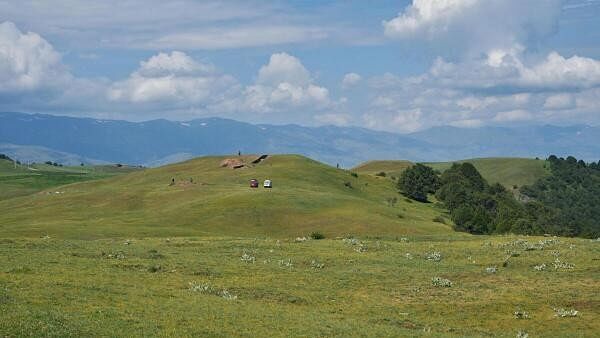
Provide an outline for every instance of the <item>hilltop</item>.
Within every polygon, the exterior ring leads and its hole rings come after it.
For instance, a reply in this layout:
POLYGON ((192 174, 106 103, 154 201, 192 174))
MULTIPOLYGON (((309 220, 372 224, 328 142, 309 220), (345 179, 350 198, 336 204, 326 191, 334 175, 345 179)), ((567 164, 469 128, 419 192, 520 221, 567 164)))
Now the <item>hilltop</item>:
POLYGON ((369 174, 373 175, 378 174, 383 172, 388 176, 393 176, 398 177, 406 168, 410 167, 415 164, 411 161, 403 160, 374 160, 372 161, 364 162, 353 168, 351 170, 358 173, 369 174))
POLYGON ((510 189, 514 189, 514 187, 521 187, 525 185, 531 185, 537 180, 549 174, 549 170, 545 160, 534 159, 530 158, 477 158, 458 161, 448 162, 423 163, 439 171, 443 171, 451 167, 453 163, 462 163, 467 162, 473 164, 480 173, 490 184, 499 183, 510 189))
MULTIPOLYGON (((117 236, 225 235, 236 236, 295 236, 306 235, 313 231, 319 231, 330 237, 351 234, 359 235, 394 236, 405 234, 435 234, 452 232, 450 226, 433 222, 433 218, 444 212, 442 208, 406 201, 399 197, 390 179, 361 174, 353 176, 350 172, 332 167, 298 155, 272 155, 258 164, 252 164, 240 169, 232 169, 219 165, 227 157, 203 157, 180 163, 106 179, 72 184, 60 187, 60 194, 49 194, 45 191, 32 195, 0 201, 0 234, 7 236, 21 235, 38 237, 47 233, 59 236, 91 238, 117 236), (251 189, 248 183, 251 178, 273 180, 273 189, 251 189), (176 183, 170 187, 172 178, 176 183)), ((241 156, 241 160, 250 163, 254 156, 241 156)))

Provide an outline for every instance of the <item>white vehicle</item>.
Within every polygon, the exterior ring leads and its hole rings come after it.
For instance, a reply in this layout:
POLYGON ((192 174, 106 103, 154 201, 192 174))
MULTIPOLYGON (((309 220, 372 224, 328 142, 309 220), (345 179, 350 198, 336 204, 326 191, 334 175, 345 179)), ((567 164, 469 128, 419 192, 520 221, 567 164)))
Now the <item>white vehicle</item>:
POLYGON ((272 188, 272 181, 267 179, 267 180, 264 181, 263 187, 266 188, 272 188))

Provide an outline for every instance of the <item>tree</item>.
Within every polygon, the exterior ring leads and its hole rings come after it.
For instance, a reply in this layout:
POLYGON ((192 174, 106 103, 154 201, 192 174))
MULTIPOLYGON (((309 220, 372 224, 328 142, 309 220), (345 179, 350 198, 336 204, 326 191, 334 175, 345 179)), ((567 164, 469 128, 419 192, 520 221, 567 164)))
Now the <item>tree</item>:
POLYGON ((435 193, 439 185, 439 181, 438 177, 432 168, 421 164, 418 164, 403 171, 397 184, 397 187, 400 192, 407 197, 422 202, 427 202, 427 194, 431 193, 435 193))

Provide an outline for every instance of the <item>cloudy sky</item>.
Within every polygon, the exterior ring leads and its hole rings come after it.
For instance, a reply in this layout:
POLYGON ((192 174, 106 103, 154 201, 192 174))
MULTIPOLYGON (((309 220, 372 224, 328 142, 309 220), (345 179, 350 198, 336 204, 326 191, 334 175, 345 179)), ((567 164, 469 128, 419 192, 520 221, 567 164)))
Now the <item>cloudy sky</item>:
POLYGON ((252 122, 351 125, 403 133, 440 125, 470 127, 525 124, 600 125, 600 0, 486 0, 274 1, 112 0, 96 1, 56 0, 52 1, 0 0, 0 111, 40 112, 63 115, 124 119, 136 121, 160 118, 179 120, 216 116, 252 122))

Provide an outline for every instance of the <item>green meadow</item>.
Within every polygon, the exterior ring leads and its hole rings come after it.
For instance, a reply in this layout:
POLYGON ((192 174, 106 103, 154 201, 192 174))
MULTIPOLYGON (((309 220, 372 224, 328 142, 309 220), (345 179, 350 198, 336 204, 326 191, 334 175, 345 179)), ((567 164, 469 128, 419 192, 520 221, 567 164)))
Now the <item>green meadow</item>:
MULTIPOLYGON (((574 238, 511 236, 475 236, 453 231, 444 208, 438 203, 422 203, 406 200, 397 193, 390 175, 384 177, 336 169, 298 155, 271 156, 259 164, 251 164, 252 157, 241 157, 248 165, 238 170, 220 166, 225 157, 205 157, 154 169, 139 170, 64 184, 41 187, 0 199, 0 319, 0 337, 211 336, 286 337, 290 336, 447 337, 595 337, 600 330, 600 241, 574 238), (273 180, 273 189, 249 188, 251 178, 273 180)), ((509 177, 510 184, 523 179, 509 177)))

